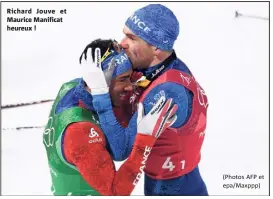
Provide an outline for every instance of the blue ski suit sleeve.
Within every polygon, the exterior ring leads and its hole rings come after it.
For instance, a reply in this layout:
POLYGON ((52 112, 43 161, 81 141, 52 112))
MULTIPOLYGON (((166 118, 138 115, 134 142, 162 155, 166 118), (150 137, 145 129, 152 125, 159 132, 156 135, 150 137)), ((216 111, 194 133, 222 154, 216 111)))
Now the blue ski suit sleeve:
POLYGON ((164 83, 159 85, 152 89, 145 98, 143 102, 145 115, 151 110, 153 106, 161 96, 165 96, 166 98, 167 99, 172 98, 174 103, 178 105, 178 109, 176 113, 177 114, 177 118, 176 122, 171 127, 175 128, 179 127, 185 123, 188 118, 189 114, 188 109, 189 105, 189 101, 186 90, 184 87, 172 82, 166 82, 164 83))
MULTIPOLYGON (((124 128, 120 125, 115 116, 112 109, 112 106, 109 94, 93 96, 93 105, 98 114, 100 121, 100 125, 104 133, 109 144, 109 147, 112 154, 111 154, 114 160, 119 161, 126 159, 130 153, 134 142, 137 131, 137 112, 133 115, 129 123, 127 128, 124 128)), ((179 127, 185 123, 189 115, 189 103, 188 94, 183 86, 171 82, 167 82, 157 86, 151 90, 145 98, 143 103, 145 115, 150 111, 153 105, 161 95, 165 95, 167 99, 172 97, 174 101, 178 106, 177 115, 178 116, 177 120, 172 127, 179 127)))
POLYGON ((125 128, 120 125, 115 116, 113 110, 109 93, 106 94, 93 96, 93 104, 94 108, 97 112, 100 121, 100 125, 108 142, 109 151, 114 161, 120 161, 124 160, 128 157, 130 153, 135 139, 137 126, 137 112, 133 115, 127 127, 125 128))

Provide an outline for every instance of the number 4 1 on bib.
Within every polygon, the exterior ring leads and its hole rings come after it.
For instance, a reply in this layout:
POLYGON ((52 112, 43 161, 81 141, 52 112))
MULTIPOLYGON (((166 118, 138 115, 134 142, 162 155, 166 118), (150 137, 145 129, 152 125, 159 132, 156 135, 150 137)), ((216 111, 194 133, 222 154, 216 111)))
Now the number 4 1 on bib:
MULTIPOLYGON (((171 160, 171 157, 167 157, 167 158, 162 166, 163 169, 169 169, 169 171, 174 171, 172 170, 176 167, 175 166, 171 160)), ((181 163, 181 169, 184 169, 185 167, 185 160, 182 160, 181 163)))

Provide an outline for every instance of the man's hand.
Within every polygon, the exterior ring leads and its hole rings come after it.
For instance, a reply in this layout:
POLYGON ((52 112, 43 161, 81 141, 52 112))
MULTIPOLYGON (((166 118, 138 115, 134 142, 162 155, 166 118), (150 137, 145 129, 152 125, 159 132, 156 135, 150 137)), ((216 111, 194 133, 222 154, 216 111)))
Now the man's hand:
POLYGON ((151 135, 152 136, 156 138, 158 138, 165 129, 169 127, 176 121, 177 117, 175 114, 177 110, 178 107, 175 103, 172 107, 172 99, 168 99, 166 103, 166 99, 163 95, 153 107, 150 112, 146 115, 144 115, 144 111, 143 104, 139 103, 138 109, 137 128, 137 132, 141 134, 151 135))
POLYGON ((98 48, 95 49, 95 61, 92 60, 92 49, 90 48, 89 47, 86 53, 82 58, 81 62, 82 70, 82 76, 87 85, 91 90, 91 94, 94 95, 98 95, 105 94, 109 92, 109 87, 108 87, 106 82, 104 73, 101 66, 101 50, 98 48))

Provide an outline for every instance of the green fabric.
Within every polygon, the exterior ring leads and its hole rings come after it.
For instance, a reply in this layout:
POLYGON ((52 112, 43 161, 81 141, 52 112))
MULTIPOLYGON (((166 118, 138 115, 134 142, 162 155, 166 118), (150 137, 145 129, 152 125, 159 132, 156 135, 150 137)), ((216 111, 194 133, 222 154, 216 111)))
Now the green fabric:
POLYGON ((63 156, 61 147, 63 135, 64 131, 68 125, 74 122, 87 121, 91 122, 97 125, 99 124, 97 115, 83 108, 79 107, 73 107, 65 110, 60 113, 55 114, 55 110, 58 103, 65 95, 68 91, 75 87, 78 83, 72 81, 67 83, 63 84, 52 106, 48 122, 45 128, 43 135, 43 142, 46 149, 48 160, 49 167, 52 181, 52 185, 51 190, 54 195, 101 195, 89 185, 88 185, 79 172, 76 167, 67 162, 63 156))

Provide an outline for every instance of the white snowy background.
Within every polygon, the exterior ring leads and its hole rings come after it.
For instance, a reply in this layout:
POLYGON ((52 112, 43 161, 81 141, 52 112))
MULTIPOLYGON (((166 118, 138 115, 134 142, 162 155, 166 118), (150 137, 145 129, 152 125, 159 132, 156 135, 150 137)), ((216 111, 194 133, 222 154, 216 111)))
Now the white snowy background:
MULTIPOLYGON (((202 159, 200 165, 201 174, 205 181, 210 195, 267 195, 269 190, 269 91, 269 21, 249 18, 235 18, 235 9, 242 13, 269 17, 268 3, 229 3, 225 2, 217 3, 161 3, 172 9, 180 23, 180 34, 175 46, 176 53, 189 67, 206 91, 209 100, 208 125, 205 141, 202 150, 202 159), (250 183, 260 183, 260 189, 224 189, 222 184, 235 182, 250 183), (223 180, 224 174, 244 176, 248 174, 264 175, 264 179, 241 180, 235 179, 223 180)), ((20 3, 2 3, 2 60, 1 77, 2 105, 54 98, 61 84, 66 81, 79 76, 78 58, 86 44, 97 38, 114 38, 119 41, 123 38, 122 30, 125 20, 137 9, 149 3, 20 3), (17 32, 7 31, 7 26, 33 26, 35 23, 7 24, 6 17, 11 16, 16 17, 31 17, 35 15, 6 15, 7 8, 33 9, 34 14, 37 8, 42 9, 55 9, 57 13, 61 9, 67 9, 67 15, 55 14, 56 17, 63 17, 63 23, 36 23, 37 30, 33 32, 17 32)), ((42 129, 15 131, 11 130, 1 131, 2 179, 2 195, 50 195, 50 178, 45 151, 42 140, 42 129)), ((2 128, 22 126, 34 126, 46 124, 51 103, 2 110, 2 128)), ((143 195, 143 177, 132 194, 133 195, 143 195)))

